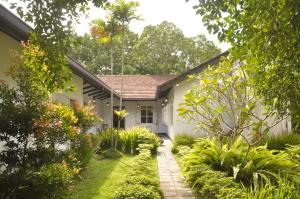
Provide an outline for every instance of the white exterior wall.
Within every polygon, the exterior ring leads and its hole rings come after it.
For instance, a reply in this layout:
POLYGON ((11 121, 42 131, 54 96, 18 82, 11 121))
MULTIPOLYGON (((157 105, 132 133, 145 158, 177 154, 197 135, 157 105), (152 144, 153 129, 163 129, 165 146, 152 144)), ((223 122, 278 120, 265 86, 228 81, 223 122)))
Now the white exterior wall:
POLYGON ((178 115, 177 109, 179 108, 179 104, 183 102, 184 102, 183 95, 193 86, 194 82, 194 81, 190 80, 186 80, 181 82, 177 85, 172 88, 169 93, 167 97, 168 99, 168 103, 164 109, 164 114, 166 115, 166 119, 164 121, 168 128, 168 134, 171 139, 172 139, 178 134, 186 134, 194 136, 203 136, 206 134, 203 132, 198 130, 197 132, 196 127, 197 127, 195 124, 187 123, 183 118, 178 115))
MULTIPOLYGON (((162 122, 161 105, 161 101, 123 101, 123 106, 125 106, 125 108, 128 114, 125 118, 125 129, 129 129, 133 127, 138 126, 147 128, 152 131, 158 133, 164 133, 166 132, 166 128, 164 124, 162 122), (153 106, 153 123, 141 123, 141 113, 140 108, 142 106, 153 106), (140 107, 139 108, 137 106, 139 103, 140 107)), ((107 103, 110 104, 110 99, 109 99, 101 101, 102 107, 102 117, 103 121, 102 124, 106 126, 111 127, 111 120, 112 116, 111 112, 111 108, 110 106, 106 106, 107 103)), ((118 106, 119 104, 119 100, 115 99, 114 102, 114 106, 118 106)))
MULTIPOLYGON (((186 134, 194 136, 206 136, 206 132, 202 130, 197 130, 197 125, 185 122, 183 118, 179 116, 177 111, 180 103, 184 102, 183 95, 195 84, 195 80, 188 79, 181 82, 177 85, 172 88, 169 93, 167 97, 169 102, 164 109, 164 115, 166 115, 164 122, 167 125, 168 129, 167 131, 170 138, 173 139, 176 134, 186 134)), ((269 132, 270 135, 277 135, 281 133, 285 133, 291 131, 291 122, 289 118, 283 120, 279 123, 271 128, 269 132)), ((271 124, 275 121, 273 120, 275 119, 269 118, 267 123, 271 124)), ((257 110, 260 112, 262 110, 257 110)))
POLYGON ((67 86, 73 86, 75 87, 74 91, 70 92, 71 91, 62 91, 57 93, 53 93, 52 96, 52 100, 57 102, 62 103, 66 105, 70 105, 70 100, 74 100, 80 103, 81 106, 83 106, 83 79, 74 74, 72 74, 72 76, 71 81, 67 83, 67 86))
POLYGON ((12 55, 12 51, 18 50, 16 51, 21 51, 22 48, 20 43, 6 34, 1 31, 0 32, 0 80, 4 80, 10 87, 16 87, 16 82, 8 75, 9 69, 13 61, 12 55))

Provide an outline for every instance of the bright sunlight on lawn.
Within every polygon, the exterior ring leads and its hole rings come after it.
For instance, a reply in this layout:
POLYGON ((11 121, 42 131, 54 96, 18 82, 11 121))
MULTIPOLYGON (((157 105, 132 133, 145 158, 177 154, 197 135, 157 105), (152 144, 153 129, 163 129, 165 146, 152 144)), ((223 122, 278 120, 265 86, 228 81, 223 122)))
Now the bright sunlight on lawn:
MULTIPOLYGON (((81 173, 82 179, 77 180, 74 185, 64 198, 65 199, 87 199, 91 198, 96 199, 108 199, 112 198, 114 193, 117 189, 124 179, 124 176, 129 172, 134 160, 134 156, 124 156, 119 159, 112 159, 114 160, 106 159, 100 160, 97 156, 93 157, 88 165, 88 168, 81 173)), ((155 175, 158 179, 157 170, 157 163, 156 158, 153 158, 152 164, 155 175)))

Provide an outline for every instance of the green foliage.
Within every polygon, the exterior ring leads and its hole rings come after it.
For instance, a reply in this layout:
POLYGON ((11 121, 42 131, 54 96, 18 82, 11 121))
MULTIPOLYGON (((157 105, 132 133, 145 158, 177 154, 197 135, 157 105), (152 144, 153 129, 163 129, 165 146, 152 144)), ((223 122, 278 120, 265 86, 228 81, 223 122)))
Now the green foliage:
POLYGON ((259 95, 264 97, 264 102, 271 107, 275 107, 282 116, 291 113, 295 129, 299 121, 300 105, 299 107, 300 91, 300 87, 299 62, 298 58, 300 54, 298 37, 299 38, 300 17, 298 13, 299 12, 300 2, 291 0, 274 0, 270 1, 250 0, 238 0, 236 1, 199 1, 195 7, 198 14, 202 15, 203 22, 209 31, 217 34, 220 40, 229 42, 232 46, 230 51, 236 60, 244 60, 250 72, 251 79, 254 81, 254 85, 259 95))
POLYGON ((185 163, 185 167, 190 167, 194 165, 203 164, 209 165, 215 170, 227 172, 228 176, 233 176, 237 181, 241 181, 245 186, 256 185, 261 182, 266 182, 270 180, 274 181, 278 181, 279 177, 287 175, 290 179, 298 179, 300 166, 292 160, 290 158, 288 154, 282 151, 272 150, 268 150, 265 146, 261 146, 249 148, 245 142, 241 138, 237 139, 231 147, 226 144, 221 144, 215 139, 201 138, 195 143, 193 151, 188 155, 185 163))
POLYGON ((140 144, 150 144, 154 147, 151 150, 152 153, 156 153, 157 149, 160 145, 160 140, 158 136, 154 133, 149 131, 147 128, 135 127, 134 128, 124 131, 121 132, 120 135, 122 151, 124 151, 126 153, 130 153, 132 154, 137 153, 137 149, 138 149, 140 144))
POLYGON ((177 145, 183 146, 187 146, 191 147, 193 145, 195 138, 192 136, 183 134, 179 134, 175 136, 173 143, 177 145))
POLYGON ((177 154, 179 152, 178 147, 176 144, 172 144, 171 151, 173 154, 177 154))
POLYGON ((162 192, 161 192, 158 180, 154 180, 152 175, 154 171, 152 170, 150 162, 151 158, 151 154, 149 149, 143 149, 140 149, 140 153, 135 159, 131 172, 129 172, 121 186, 116 192, 114 198, 117 199, 126 199, 130 198, 135 199, 159 199, 163 198, 162 192))
POLYGON ((176 74, 181 73, 196 66, 220 53, 220 50, 202 34, 192 38, 185 37, 182 31, 175 24, 165 21, 157 25, 150 25, 145 27, 133 48, 133 58, 137 73, 142 74, 176 74))
POLYGON ((110 149, 103 150, 98 153, 104 158, 109 159, 117 159, 121 157, 122 155, 122 153, 114 149, 110 148, 110 149))
POLYGON ((265 184, 260 184, 254 188, 246 189, 247 193, 247 197, 245 198, 252 199, 263 199, 267 198, 286 199, 290 199, 299 198, 300 196, 299 188, 299 184, 297 185, 296 183, 285 178, 281 179, 279 179, 278 185, 273 185, 273 184, 269 182, 265 184))
POLYGON ((81 133, 86 133, 96 122, 100 122, 102 120, 96 115, 98 114, 94 111, 94 107, 90 105, 81 107, 81 105, 77 102, 75 102, 73 109, 75 115, 77 119, 76 127, 80 128, 81 133))
POLYGON ((64 162, 59 163, 55 163, 44 165, 37 169, 28 168, 25 170, 21 170, 11 175, 6 176, 2 174, 0 182, 1 188, 0 187, 1 192, 0 197, 3 198, 26 198, 30 199, 34 195, 40 198, 59 198, 60 194, 71 182, 74 176, 79 170, 75 168, 72 168, 64 162))
MULTIPOLYGON (((75 37, 78 41, 70 50, 70 55, 87 67, 88 70, 95 74, 103 75, 107 75, 111 73, 111 68, 109 67, 110 63, 110 45, 103 43, 99 43, 97 39, 90 36, 91 35, 85 34, 87 35, 75 37)), ((124 49, 126 55, 124 58, 124 74, 133 74, 136 70, 134 66, 133 58, 132 49, 137 40, 138 36, 136 33, 129 31, 131 30, 126 30, 126 35, 124 43, 125 48, 124 49)), ((118 39, 113 39, 113 49, 114 69, 114 74, 120 74, 121 70, 121 41, 118 39)))
POLYGON ((190 154, 191 150, 192 149, 188 146, 177 146, 178 151, 177 154, 178 157, 183 157, 183 158, 190 154))
POLYGON ((241 185, 235 182, 232 177, 228 177, 222 172, 217 171, 213 171, 210 167, 204 164, 199 163, 199 164, 186 167, 184 174, 188 183, 191 187, 193 191, 197 196, 198 198, 211 199, 218 199, 229 198, 227 199, 236 198, 245 198, 245 194, 242 190, 241 185))
POLYGON ((275 110, 265 110, 261 104, 259 98, 256 98, 252 83, 243 65, 239 62, 235 63, 229 59, 221 58, 220 66, 208 67, 199 74, 191 78, 197 82, 184 96, 184 102, 180 104, 178 109, 179 115, 188 122, 191 123, 196 124, 198 129, 200 129, 210 135, 215 136, 220 138, 225 137, 232 143, 239 136, 243 136, 244 129, 252 130, 261 134, 266 134, 271 127, 278 122, 282 118, 277 118, 275 110), (274 122, 270 123, 267 122, 271 115, 274 122), (259 108, 262 111, 254 111, 259 108))
POLYGON ((265 137, 261 140, 259 144, 262 145, 263 145, 267 144, 267 148, 270 150, 274 149, 279 150, 284 150, 286 149, 288 145, 295 145, 300 144, 300 135, 298 134, 292 133, 288 133, 286 134, 274 135, 265 137))
POLYGON ((101 0, 67 1, 48 1, 44 2, 32 0, 23 0, 21 1, 10 1, 10 7, 16 10, 18 14, 28 22, 34 24, 34 29, 30 36, 31 44, 36 48, 30 48, 28 52, 25 48, 24 59, 24 63, 32 72, 36 79, 32 82, 34 86, 44 87, 46 91, 52 92, 64 88, 64 84, 69 80, 71 72, 67 63, 67 54, 70 47, 70 43, 72 43, 71 35, 73 34, 72 22, 78 18, 87 8, 89 2, 93 2, 97 7, 102 6, 107 1, 101 0), (38 53, 35 57, 32 50, 38 53))
POLYGON ((100 132, 99 133, 99 145, 98 152, 100 152, 102 150, 111 149, 109 148, 114 149, 115 147, 119 148, 120 142, 117 141, 120 139, 119 131, 116 129, 109 128, 104 130, 100 132))
MULTIPOLYGON (((185 38, 180 29, 170 22, 164 22, 156 26, 146 26, 142 34, 138 35, 126 29, 124 51, 126 55, 124 58, 124 74, 178 74, 196 66, 220 53, 220 50, 211 42, 207 40, 204 35, 200 35, 194 38, 185 38), (175 53, 178 51, 184 52, 180 54, 175 53), (165 45, 160 45, 165 42, 165 45)), ((97 42, 98 38, 91 37, 89 34, 82 37, 75 37, 80 41, 71 48, 71 56, 86 66, 92 72, 96 74, 110 74, 110 68, 107 67, 110 63, 109 45, 97 42)), ((121 74, 121 41, 117 36, 113 41, 114 50, 113 54, 114 62, 114 74, 121 74)), ((95 35, 92 31, 90 35, 95 35)))
POLYGON ((74 140, 73 140, 71 145, 71 149, 75 154, 76 159, 80 162, 80 166, 82 167, 86 166, 92 157, 95 149, 97 145, 97 143, 93 143, 93 139, 95 139, 96 135, 91 134, 87 134, 81 133, 82 134, 78 134, 74 140))

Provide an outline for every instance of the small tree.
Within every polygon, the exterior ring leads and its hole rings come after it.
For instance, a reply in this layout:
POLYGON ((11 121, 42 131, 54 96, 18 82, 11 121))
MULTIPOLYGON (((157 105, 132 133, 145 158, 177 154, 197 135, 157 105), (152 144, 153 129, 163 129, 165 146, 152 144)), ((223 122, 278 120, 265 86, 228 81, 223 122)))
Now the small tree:
POLYGON ((184 103, 180 104, 178 110, 180 115, 187 121, 191 123, 197 124, 198 129, 204 130, 208 135, 220 138, 224 137, 228 137, 231 143, 239 136, 244 137, 248 144, 252 145, 247 137, 246 132, 254 132, 263 135, 267 133, 271 127, 277 124, 282 120, 276 116, 276 111, 271 110, 264 107, 254 91, 252 83, 248 77, 247 72, 243 67, 242 63, 238 62, 234 63, 228 59, 223 59, 223 60, 218 67, 209 67, 199 74, 192 77, 193 80, 196 80, 196 84, 184 95, 184 103))
MULTIPOLYGON (((111 14, 116 20, 120 22, 122 29, 122 45, 121 74, 122 77, 121 84, 120 98, 119 111, 122 111, 123 93, 123 87, 124 81, 123 77, 124 73, 124 47, 125 35, 125 31, 128 27, 129 23, 133 20, 137 20, 141 18, 136 14, 136 8, 140 5, 136 2, 130 1, 127 3, 123 0, 118 0, 114 3, 108 6, 108 8, 111 12, 111 14)), ((120 124, 121 120, 119 117, 118 124, 118 128, 120 128, 120 124)))
MULTIPOLYGON (((90 29, 91 34, 93 37, 98 39, 100 43, 105 43, 109 42, 110 50, 110 59, 111 77, 114 73, 114 59, 113 55, 114 51, 114 47, 113 43, 114 39, 118 37, 120 32, 120 26, 118 22, 114 20, 114 18, 112 15, 108 17, 107 21, 105 21, 101 19, 99 19, 92 21, 91 26, 91 31, 90 29)), ((113 127, 113 111, 114 113, 113 106, 113 78, 110 86, 111 92, 111 127, 113 127)))

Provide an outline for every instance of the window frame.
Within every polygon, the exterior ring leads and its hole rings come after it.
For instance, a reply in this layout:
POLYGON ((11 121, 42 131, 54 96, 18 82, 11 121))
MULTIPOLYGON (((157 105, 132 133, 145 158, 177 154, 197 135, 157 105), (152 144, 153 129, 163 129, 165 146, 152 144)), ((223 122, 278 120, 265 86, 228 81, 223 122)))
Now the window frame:
POLYGON ((141 124, 153 124, 154 118, 153 110, 154 110, 153 106, 141 106, 140 111, 140 118, 141 124), (143 111, 145 111, 145 114, 143 114, 143 111))

